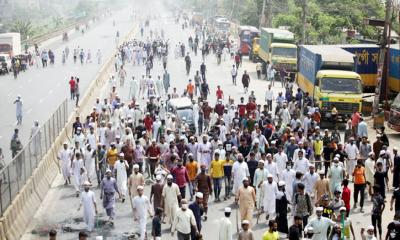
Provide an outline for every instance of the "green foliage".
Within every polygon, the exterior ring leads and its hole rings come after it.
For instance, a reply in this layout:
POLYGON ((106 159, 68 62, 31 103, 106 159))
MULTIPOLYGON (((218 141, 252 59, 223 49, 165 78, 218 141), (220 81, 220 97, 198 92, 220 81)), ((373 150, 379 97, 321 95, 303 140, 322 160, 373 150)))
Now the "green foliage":
POLYGON ((299 40, 300 39, 302 30, 302 21, 301 17, 302 10, 300 6, 305 1, 307 2, 306 27, 306 43, 322 43, 327 44, 336 43, 340 43, 344 41, 345 35, 344 31, 348 29, 353 29, 357 31, 368 38, 376 39, 377 34, 375 28, 363 25, 363 18, 373 18, 382 19, 384 14, 384 7, 380 0, 289 0, 289 12, 283 13, 274 16, 273 25, 276 27, 284 25, 290 26, 290 30, 294 32, 299 40))
POLYGON ((30 21, 16 20, 18 21, 14 21, 10 28, 11 31, 14 32, 19 32, 21 35, 21 39, 24 40, 29 36, 31 37, 34 33, 33 27, 30 21))

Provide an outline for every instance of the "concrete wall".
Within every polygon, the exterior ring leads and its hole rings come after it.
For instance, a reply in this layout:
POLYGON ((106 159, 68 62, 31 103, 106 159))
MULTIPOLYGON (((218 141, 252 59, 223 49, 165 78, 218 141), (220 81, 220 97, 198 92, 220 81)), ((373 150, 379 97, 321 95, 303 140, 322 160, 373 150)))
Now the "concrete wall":
MULTIPOLYGON (((24 186, 0 219, 0 240, 15 240, 20 239, 25 230, 41 204, 42 200, 46 195, 55 177, 60 174, 56 156, 63 142, 69 140, 68 136, 72 131, 72 126, 76 116, 83 116, 89 114, 92 108, 96 98, 100 95, 102 87, 107 83, 110 75, 114 70, 114 58, 112 57, 105 62, 95 78, 91 83, 82 99, 80 103, 80 107, 70 114, 69 119, 64 128, 55 141, 49 151, 48 151, 24 186)), ((125 40, 132 39, 138 28, 134 28, 125 38, 125 40)))

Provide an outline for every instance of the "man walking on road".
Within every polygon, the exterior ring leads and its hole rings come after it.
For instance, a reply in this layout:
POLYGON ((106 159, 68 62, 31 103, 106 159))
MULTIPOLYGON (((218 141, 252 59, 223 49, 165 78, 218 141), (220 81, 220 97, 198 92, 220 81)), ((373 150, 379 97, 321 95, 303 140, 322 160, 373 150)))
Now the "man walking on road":
POLYGON ((178 208, 178 199, 180 202, 181 196, 178 185, 174 183, 173 182, 173 176, 168 174, 167 179, 167 183, 164 187, 162 192, 163 206, 165 215, 163 216, 167 217, 168 223, 169 224, 171 224, 171 228, 174 221, 176 217, 176 212, 178 208))
POLYGON ((64 185, 70 184, 71 182, 70 178, 71 170, 71 165, 72 151, 68 148, 68 144, 69 143, 65 142, 63 143, 63 147, 62 151, 61 149, 57 158, 61 161, 61 170, 65 181, 64 185))
POLYGON ((89 189, 91 184, 89 184, 91 183, 87 181, 83 184, 84 186, 84 191, 81 195, 81 202, 78 208, 78 212, 79 211, 83 204, 83 213, 84 213, 83 217, 84 221, 87 226, 86 228, 89 232, 93 231, 95 223, 95 216, 98 213, 97 208, 96 200, 94 192, 89 189))
POLYGON ((248 75, 246 70, 245 70, 243 75, 242 76, 242 82, 244 89, 244 93, 247 93, 248 91, 248 89, 250 81, 250 76, 248 75))
POLYGON ((178 240, 190 240, 190 236, 191 230, 192 228, 196 229, 194 231, 197 235, 198 231, 196 224, 196 221, 193 212, 189 209, 188 208, 187 200, 182 198, 181 203, 181 208, 177 210, 172 227, 171 232, 172 237, 177 230, 177 234, 178 240))
POLYGON ((23 110, 23 102, 20 95, 18 95, 16 100, 12 103, 15 104, 16 104, 16 111, 17 125, 21 125, 22 124, 23 110))
POLYGON ((219 227, 220 225, 219 232, 219 240, 230 240, 234 239, 232 237, 233 233, 232 224, 229 218, 230 218, 231 212, 231 208, 227 207, 224 210, 225 217, 222 218, 219 222, 219 227))
POLYGON ((232 81, 235 86, 236 84, 236 80, 238 72, 237 71, 237 67, 236 69, 235 65, 232 65, 231 75, 232 77, 232 81))
POLYGON ((71 78, 69 82, 70 90, 70 96, 71 100, 74 100, 75 98, 75 87, 76 83, 73 76, 71 76, 71 78))
POLYGON ((132 201, 132 205, 135 222, 139 223, 138 224, 139 231, 140 237, 138 239, 143 240, 147 238, 146 228, 148 213, 152 218, 153 216, 152 209, 150 205, 150 203, 148 197, 143 195, 144 190, 143 186, 138 186, 137 189, 138 194, 132 201))
POLYGON ((101 190, 100 199, 103 200, 103 206, 106 210, 106 213, 109 218, 108 222, 109 221, 112 225, 115 215, 115 210, 114 212, 115 202, 115 192, 117 192, 120 198, 121 196, 117 184, 116 179, 111 177, 112 173, 109 169, 106 171, 106 178, 103 179, 101 183, 101 190))

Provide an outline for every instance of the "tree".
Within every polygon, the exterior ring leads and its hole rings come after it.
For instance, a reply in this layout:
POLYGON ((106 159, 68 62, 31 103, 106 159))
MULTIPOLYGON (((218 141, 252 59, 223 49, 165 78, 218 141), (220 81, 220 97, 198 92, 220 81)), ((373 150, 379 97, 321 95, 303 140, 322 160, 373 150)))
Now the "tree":
POLYGON ((11 31, 14 32, 19 32, 21 35, 21 40, 23 40, 27 39, 28 36, 32 36, 34 34, 34 30, 31 22, 29 21, 17 20, 13 22, 10 28, 11 31))

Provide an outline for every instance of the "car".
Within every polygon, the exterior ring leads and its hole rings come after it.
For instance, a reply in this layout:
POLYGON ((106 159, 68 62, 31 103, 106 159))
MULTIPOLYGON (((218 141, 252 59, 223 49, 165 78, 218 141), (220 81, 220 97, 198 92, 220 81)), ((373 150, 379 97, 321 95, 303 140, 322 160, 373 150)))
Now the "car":
MULTIPOLYGON (((7 54, 0 54, 0 63, 2 63, 0 66, 4 66, 3 65, 4 62, 6 64, 8 72, 9 71, 11 71, 11 59, 9 55, 7 54)), ((0 67, 2 68, 4 67, 0 67)))
POLYGON ((192 102, 189 98, 185 97, 181 97, 183 98, 178 98, 169 100, 168 104, 168 108, 167 108, 169 113, 175 115, 176 117, 179 128, 180 128, 182 121, 185 121, 188 125, 191 132, 195 133, 195 124, 193 114, 193 104, 192 102))

